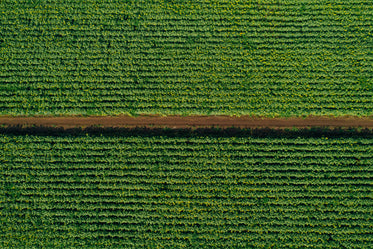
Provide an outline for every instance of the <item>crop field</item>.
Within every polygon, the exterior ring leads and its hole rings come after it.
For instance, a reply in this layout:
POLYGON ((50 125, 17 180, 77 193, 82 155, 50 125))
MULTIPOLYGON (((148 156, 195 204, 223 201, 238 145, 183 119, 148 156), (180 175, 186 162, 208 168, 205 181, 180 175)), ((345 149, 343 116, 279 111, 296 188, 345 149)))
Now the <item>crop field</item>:
POLYGON ((373 1, 369 0, 196 0, 71 0, 67 1, 35 0, 1 0, 0 5, 0 115, 61 115, 81 114, 85 115, 148 114, 213 114, 275 116, 333 115, 371 116, 373 112, 373 1))
POLYGON ((0 135, 0 248, 7 248, 191 248, 373 248, 373 197, 372 193, 373 165, 373 136, 335 137, 291 137, 217 136, 182 135, 175 131, 173 135, 148 135, 104 136, 88 134, 76 136, 0 135))
POLYGON ((304 248, 373 248, 373 0, 0 0, 0 248, 304 248))

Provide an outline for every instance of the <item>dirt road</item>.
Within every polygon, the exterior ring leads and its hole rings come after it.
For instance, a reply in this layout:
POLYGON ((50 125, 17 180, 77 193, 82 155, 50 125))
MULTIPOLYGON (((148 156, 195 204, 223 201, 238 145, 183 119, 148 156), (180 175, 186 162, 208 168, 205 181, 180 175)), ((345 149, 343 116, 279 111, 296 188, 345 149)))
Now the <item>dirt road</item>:
POLYGON ((196 127, 200 128, 215 127, 226 128, 230 127, 245 128, 290 128, 295 127, 299 128, 316 127, 327 127, 331 128, 342 127, 350 127, 373 128, 373 118, 341 117, 318 117, 296 118, 264 118, 244 116, 239 117, 221 116, 168 116, 164 117, 160 116, 140 116, 136 117, 124 116, 100 116, 80 117, 76 116, 64 117, 18 117, 0 116, 0 125, 10 126, 10 125, 33 126, 48 126, 68 128, 79 127, 83 128, 92 126, 109 127, 157 127, 180 128, 191 128, 196 127))

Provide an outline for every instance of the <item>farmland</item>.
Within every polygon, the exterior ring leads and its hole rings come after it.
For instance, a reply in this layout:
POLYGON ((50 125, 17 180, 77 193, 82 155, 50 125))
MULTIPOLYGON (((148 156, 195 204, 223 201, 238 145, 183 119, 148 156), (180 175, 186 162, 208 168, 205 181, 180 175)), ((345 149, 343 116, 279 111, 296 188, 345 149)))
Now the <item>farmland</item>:
POLYGON ((337 248, 373 248, 373 9, 372 0, 55 0, 1 0, 0 5, 0 248, 337 248))
POLYGON ((187 247, 198 248, 306 248, 369 248, 373 245, 372 230, 372 200, 373 136, 301 136, 253 136, 244 133, 234 136, 221 133, 207 135, 170 130, 158 133, 130 132, 115 136, 102 135, 90 133, 71 136, 65 133, 60 136, 34 135, 13 135, 4 133, 0 134, 0 247, 5 248, 85 248, 154 248, 158 247, 177 248, 187 247))
POLYGON ((67 115, 76 114, 91 115, 144 114, 251 115, 272 117, 277 116, 334 115, 371 116, 373 112, 372 48, 373 40, 373 5, 371 0, 328 1, 324 0, 267 0, 249 1, 213 0, 187 1, 140 0, 136 1, 115 0, 107 1, 91 0, 47 1, 6 0, 0 2, 0 115, 67 115))

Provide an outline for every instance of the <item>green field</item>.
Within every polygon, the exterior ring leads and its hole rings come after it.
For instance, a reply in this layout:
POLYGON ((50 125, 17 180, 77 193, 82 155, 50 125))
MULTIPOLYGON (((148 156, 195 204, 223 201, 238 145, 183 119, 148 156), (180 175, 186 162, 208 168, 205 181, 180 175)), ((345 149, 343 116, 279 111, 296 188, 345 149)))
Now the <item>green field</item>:
POLYGON ((132 135, 104 136, 89 134, 70 136, 0 135, 0 248, 247 248, 373 248, 373 204, 372 185, 373 173, 373 136, 335 137, 256 137, 242 134, 238 136, 182 135, 178 130, 159 136, 136 133, 132 135))
POLYGON ((240 1, 226 0, 106 0, 71 0, 67 1, 35 0, 1 0, 0 5, 0 114, 13 115, 33 115, 38 114, 59 115, 82 114, 86 115, 147 114, 242 114, 268 116, 343 115, 366 116, 373 115, 373 2, 369 0, 247 0, 240 1))

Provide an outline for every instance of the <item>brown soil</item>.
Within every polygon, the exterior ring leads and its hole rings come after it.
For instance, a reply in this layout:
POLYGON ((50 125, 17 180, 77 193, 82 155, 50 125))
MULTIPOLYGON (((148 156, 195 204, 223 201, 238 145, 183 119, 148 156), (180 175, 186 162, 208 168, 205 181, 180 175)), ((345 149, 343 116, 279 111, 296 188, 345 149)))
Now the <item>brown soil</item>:
POLYGON ((331 128, 342 127, 348 128, 349 127, 373 128, 373 118, 343 117, 318 117, 296 118, 266 118, 243 116, 239 117, 221 116, 140 116, 136 117, 124 116, 99 116, 81 117, 77 116, 57 117, 18 117, 0 116, 0 125, 8 126, 13 125, 30 126, 34 125, 39 126, 50 126, 67 128, 96 126, 105 127, 157 127, 180 128, 200 128, 215 127, 226 128, 230 127, 247 128, 288 128, 327 127, 331 128))

